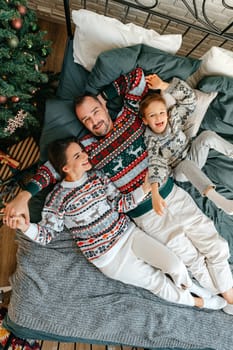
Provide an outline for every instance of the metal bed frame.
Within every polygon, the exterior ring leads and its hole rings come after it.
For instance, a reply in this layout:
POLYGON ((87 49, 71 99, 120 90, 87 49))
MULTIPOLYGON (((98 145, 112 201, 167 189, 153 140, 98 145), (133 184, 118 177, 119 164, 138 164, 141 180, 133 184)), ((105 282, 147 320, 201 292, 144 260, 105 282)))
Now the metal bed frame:
MULTIPOLYGON (((174 5, 174 16, 162 13, 158 6, 161 1, 157 0, 137 0, 133 1, 115 0, 99 0, 95 1, 82 0, 78 8, 82 8, 95 11, 101 14, 108 16, 113 17, 113 8, 116 7, 115 15, 118 8, 119 10, 118 19, 124 23, 133 22, 149 29, 154 29, 161 34, 171 34, 175 32, 182 34, 183 42, 181 49, 178 53, 184 56, 190 56, 199 58, 212 46, 217 46, 231 50, 233 49, 233 6, 230 5, 228 0, 224 0, 218 5, 221 13, 223 10, 232 16, 231 22, 221 28, 215 24, 209 13, 210 0, 177 0, 184 5, 187 11, 187 15, 184 20, 176 16, 176 9, 174 5), (138 19, 140 16, 140 22, 138 19)), ((63 0, 64 4, 66 24, 68 37, 72 38, 73 34, 70 13, 70 0, 63 0)), ((172 9, 170 5, 169 12, 172 9)), ((77 6, 74 2, 76 8, 77 6)))

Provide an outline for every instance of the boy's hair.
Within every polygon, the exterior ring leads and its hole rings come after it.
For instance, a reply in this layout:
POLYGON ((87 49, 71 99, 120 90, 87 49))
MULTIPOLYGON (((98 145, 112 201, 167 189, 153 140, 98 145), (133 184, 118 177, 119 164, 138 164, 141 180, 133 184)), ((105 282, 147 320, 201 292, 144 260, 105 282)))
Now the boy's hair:
POLYGON ((144 117, 145 110, 149 105, 152 102, 162 102, 166 107, 166 102, 164 98, 160 93, 156 92, 148 92, 142 99, 139 106, 139 113, 141 117, 144 117))
POLYGON ((75 137, 70 137, 68 138, 56 140, 50 143, 48 147, 48 158, 54 168, 61 177, 62 179, 66 176, 62 169, 66 164, 67 162, 66 151, 68 147, 71 143, 76 143, 80 145, 80 147, 82 147, 78 141, 79 140, 75 137))

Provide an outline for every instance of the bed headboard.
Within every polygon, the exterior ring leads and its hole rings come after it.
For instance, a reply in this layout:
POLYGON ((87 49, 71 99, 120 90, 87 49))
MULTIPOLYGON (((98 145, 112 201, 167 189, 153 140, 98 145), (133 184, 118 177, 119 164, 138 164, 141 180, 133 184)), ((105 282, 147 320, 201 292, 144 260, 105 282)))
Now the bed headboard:
POLYGON ((79 5, 75 4, 71 4, 69 0, 63 0, 64 3, 65 15, 68 36, 71 38, 73 34, 70 13, 71 7, 75 9, 83 8, 89 10, 111 17, 117 18, 124 23, 132 22, 146 28, 155 30, 160 34, 172 34, 177 33, 182 34, 183 40, 182 46, 178 53, 184 56, 191 56, 199 59, 210 47, 216 46, 231 50, 233 46, 233 6, 229 6, 228 1, 223 0, 216 3, 204 0, 199 1, 193 0, 192 2, 184 0, 176 2, 177 7, 171 4, 167 10, 160 0, 133 0, 129 1, 119 0, 110 0, 92 1, 82 0, 79 5), (174 13, 172 8, 174 7, 174 13))

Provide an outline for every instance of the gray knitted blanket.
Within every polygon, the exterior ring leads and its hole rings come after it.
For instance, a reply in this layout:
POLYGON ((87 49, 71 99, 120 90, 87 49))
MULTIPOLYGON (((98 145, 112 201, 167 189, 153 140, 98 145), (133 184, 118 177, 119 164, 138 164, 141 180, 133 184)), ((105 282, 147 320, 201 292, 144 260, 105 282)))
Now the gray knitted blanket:
POLYGON ((145 290, 138 288, 107 278, 89 263, 85 259, 73 244, 68 232, 64 232, 64 235, 47 246, 43 247, 28 240, 18 233, 18 265, 15 273, 12 277, 13 290, 8 313, 10 320, 19 326, 47 334, 52 338, 57 335, 62 336, 80 338, 93 343, 98 342, 122 344, 147 348, 175 347, 185 349, 209 348, 219 350, 228 350, 233 348, 233 318, 221 311, 201 310, 194 308, 176 305, 164 301, 145 290))

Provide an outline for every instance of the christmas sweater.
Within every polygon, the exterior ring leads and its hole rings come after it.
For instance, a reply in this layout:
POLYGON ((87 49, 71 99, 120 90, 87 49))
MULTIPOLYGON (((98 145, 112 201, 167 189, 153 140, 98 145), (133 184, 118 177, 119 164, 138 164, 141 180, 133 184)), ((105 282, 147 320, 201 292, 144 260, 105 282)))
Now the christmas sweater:
POLYGON ((156 134, 147 126, 144 136, 148 151, 149 167, 149 179, 150 183, 157 183, 161 186, 172 173, 172 169, 179 164, 180 161, 186 157, 190 148, 191 138, 188 138, 184 132, 184 127, 187 120, 196 107, 196 97, 195 93, 191 87, 183 81, 177 78, 174 78, 169 86, 166 90, 166 92, 171 94, 174 98, 176 102, 168 111, 168 123, 164 132, 160 134, 156 134))
MULTIPOLYGON (((124 104, 122 109, 116 118, 113 128, 107 135, 97 138, 92 135, 86 135, 81 141, 88 155, 91 162, 95 169, 102 170, 122 193, 129 193, 142 185, 148 168, 148 158, 147 150, 144 141, 144 135, 145 127, 141 119, 138 115, 139 107, 139 103, 142 97, 148 90, 146 83, 144 74, 142 68, 137 68, 128 74, 120 76, 114 83, 104 90, 105 95, 109 98, 119 95, 124 98, 124 104)), ((58 179, 55 172, 50 164, 46 163, 39 170, 28 185, 27 190, 33 194, 37 193, 41 189, 49 185, 49 183, 55 183, 58 179)))
POLYGON ((58 234, 63 232, 64 228, 68 228, 78 246, 86 258, 92 262, 108 252, 130 230, 132 224, 130 220, 124 213, 136 207, 139 201, 143 200, 144 194, 141 188, 123 196, 103 173, 96 171, 91 171, 84 174, 81 179, 74 182, 63 181, 55 186, 51 193, 47 196, 42 213, 42 221, 38 224, 31 224, 25 234, 30 238, 39 244, 46 245, 58 234))

